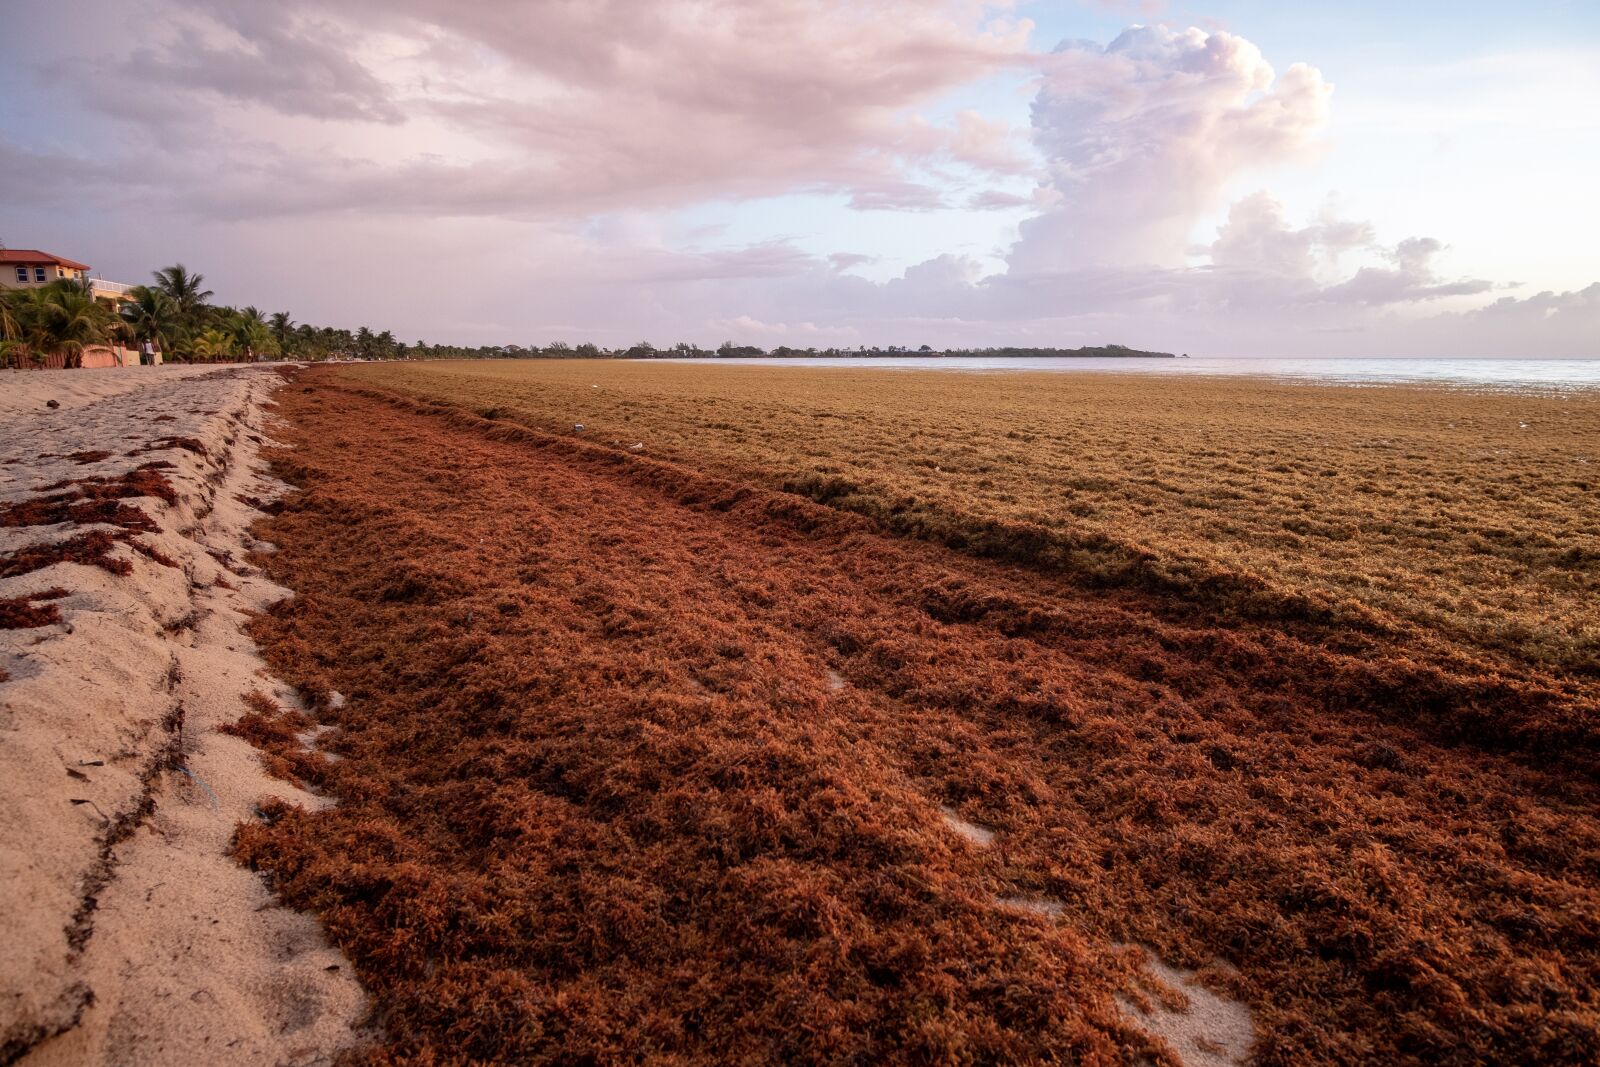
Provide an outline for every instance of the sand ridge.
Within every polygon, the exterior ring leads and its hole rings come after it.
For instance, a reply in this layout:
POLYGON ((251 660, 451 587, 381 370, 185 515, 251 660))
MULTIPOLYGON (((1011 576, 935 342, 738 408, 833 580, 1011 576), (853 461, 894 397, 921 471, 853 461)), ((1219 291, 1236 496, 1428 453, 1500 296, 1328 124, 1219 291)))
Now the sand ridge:
MULTIPOLYGON (((171 368, 20 375, 28 389, 8 392, 0 443, 0 503, 31 499, 55 483, 88 477, 117 478, 146 462, 171 463, 162 473, 178 492, 175 505, 147 496, 129 501, 156 521, 138 540, 174 567, 119 543, 110 554, 133 568, 127 575, 68 561, 0 581, 0 598, 64 589, 58 623, 0 633, 0 805, 0 882, 13 906, 0 913, 0 939, 8 956, 0 978, 0 1063, 54 1064, 212 1062, 277 1064, 326 1062, 355 1041, 365 999, 340 953, 328 944, 314 920, 277 907, 266 885, 226 855, 234 828, 268 795, 315 809, 322 800, 265 774, 248 743, 215 731, 241 716, 240 694, 254 687, 294 699, 271 680, 240 626, 246 614, 286 595, 246 562, 255 507, 279 492, 254 459, 265 437, 264 403, 282 379, 268 368, 171 368)), ((0 554, 106 527, 61 526, 0 528, 0 554)))

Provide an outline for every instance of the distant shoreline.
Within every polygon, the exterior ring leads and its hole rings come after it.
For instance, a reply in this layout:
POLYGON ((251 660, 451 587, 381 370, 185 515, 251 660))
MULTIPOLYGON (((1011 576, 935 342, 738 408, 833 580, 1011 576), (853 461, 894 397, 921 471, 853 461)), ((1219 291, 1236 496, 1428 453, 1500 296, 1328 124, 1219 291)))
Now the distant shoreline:
MULTIPOLYGON (((1168 359, 1188 358, 1170 353, 1139 352, 1105 353, 1073 350, 1064 352, 1010 353, 937 352, 931 353, 907 352, 873 352, 816 356, 801 354, 726 357, 714 355, 701 357, 683 357, 675 355, 648 357, 609 357, 640 361, 663 360, 707 362, 768 359, 772 360, 849 359, 963 359, 986 358, 1025 359, 1168 359)), ((558 358, 584 358, 580 357, 553 357, 558 358)))
POLYGON ((990 348, 984 349, 914 350, 901 348, 861 350, 796 350, 784 348, 768 351, 750 345, 714 351, 701 350, 691 355, 679 349, 663 350, 636 348, 610 354, 610 358, 642 360, 659 359, 691 360, 766 359, 962 359, 985 358, 1021 359, 1164 359, 1186 358, 1173 353, 1131 349, 1125 346, 1113 344, 1104 346, 1088 346, 1072 349, 1032 348, 990 348))

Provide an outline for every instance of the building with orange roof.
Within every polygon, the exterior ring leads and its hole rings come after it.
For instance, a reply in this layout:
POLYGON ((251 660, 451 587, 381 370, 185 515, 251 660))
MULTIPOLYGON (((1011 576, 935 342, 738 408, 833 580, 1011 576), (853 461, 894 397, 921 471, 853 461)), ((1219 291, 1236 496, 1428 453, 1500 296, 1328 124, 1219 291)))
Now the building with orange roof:
POLYGON ((15 289, 37 288, 61 280, 78 281, 86 286, 95 299, 114 308, 128 300, 132 285, 108 281, 90 276, 91 269, 89 265, 35 249, 18 249, 0 248, 0 288, 15 289))

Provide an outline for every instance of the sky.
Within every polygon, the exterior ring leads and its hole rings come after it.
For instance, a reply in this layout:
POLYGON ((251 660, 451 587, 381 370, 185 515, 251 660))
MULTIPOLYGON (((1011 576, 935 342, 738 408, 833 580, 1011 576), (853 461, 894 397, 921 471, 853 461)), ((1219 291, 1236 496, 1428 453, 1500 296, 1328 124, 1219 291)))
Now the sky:
POLYGON ((389 329, 406 341, 537 345, 566 341, 833 346, 1070 346, 1113 343, 1209 356, 1600 356, 1600 2, 1593 0, 1296 3, 1291 0, 538 0, 81 0, 47 4, 0 0, 0 242, 89 262, 103 278, 135 283, 174 261, 203 272, 219 299, 324 325, 389 329))

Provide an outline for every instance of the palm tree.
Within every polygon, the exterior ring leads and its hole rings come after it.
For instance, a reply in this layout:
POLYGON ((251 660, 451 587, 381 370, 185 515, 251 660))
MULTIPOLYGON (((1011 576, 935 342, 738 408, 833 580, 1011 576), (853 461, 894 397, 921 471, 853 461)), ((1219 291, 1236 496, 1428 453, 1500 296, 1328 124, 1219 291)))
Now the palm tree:
POLYGON ((0 366, 16 365, 20 367, 24 358, 32 354, 25 338, 20 306, 23 298, 21 291, 0 289, 0 366))
POLYGON ((184 337, 182 317, 175 301, 164 290, 147 286, 135 286, 128 295, 130 300, 121 307, 120 314, 136 341, 149 342, 164 353, 175 353, 184 337))
POLYGON ((274 351, 277 347, 267 324, 258 309, 249 306, 241 310, 226 309, 221 318, 221 328, 231 336, 235 349, 242 350, 246 358, 253 360, 257 357, 274 351))
POLYGON ((226 359, 234 355, 235 338, 221 329, 209 328, 196 338, 192 348, 195 359, 207 362, 226 359))
POLYGON ((204 282, 204 276, 197 273, 190 273, 184 265, 180 263, 155 272, 156 286, 174 300, 181 314, 191 325, 195 324, 202 313, 209 305, 213 292, 201 288, 204 282))
POLYGON ((17 298, 14 290, 0 289, 0 366, 8 365, 13 357, 18 354, 22 345, 21 326, 17 318, 13 303, 17 298))
POLYGON ((323 349, 323 358, 335 357, 340 358, 349 358, 355 346, 354 335, 348 330, 329 327, 324 327, 318 330, 319 343, 323 349))
POLYGON ((105 342, 112 315, 81 287, 67 281, 27 291, 17 318, 23 329, 24 339, 36 358, 51 354, 62 354, 70 367, 80 365, 84 347, 105 342))
POLYGON ((268 321, 269 330, 281 351, 287 352, 289 348, 289 337, 296 326, 288 313, 279 311, 272 314, 268 321))

